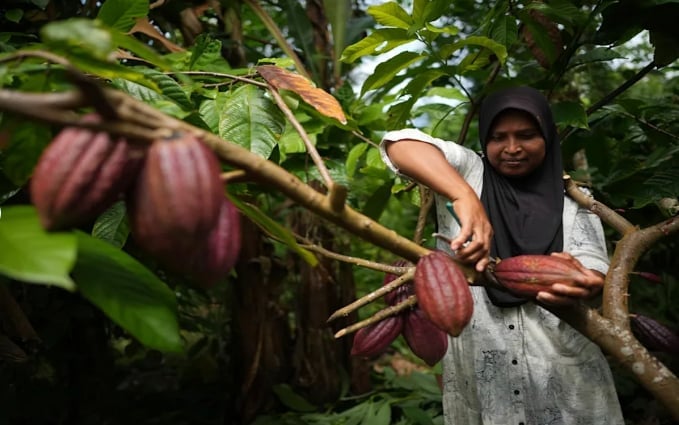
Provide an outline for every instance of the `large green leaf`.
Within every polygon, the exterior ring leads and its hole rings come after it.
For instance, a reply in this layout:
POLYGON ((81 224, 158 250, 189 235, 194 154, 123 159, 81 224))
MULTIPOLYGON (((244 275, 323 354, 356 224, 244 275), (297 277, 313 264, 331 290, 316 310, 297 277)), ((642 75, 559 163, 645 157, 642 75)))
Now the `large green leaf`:
POLYGON ((374 71, 365 81, 361 90, 361 97, 370 90, 380 87, 393 79, 395 75, 412 64, 422 59, 425 56, 412 52, 407 51, 398 54, 395 56, 377 65, 374 71))
POLYGON ((75 290, 75 284, 68 275, 75 263, 77 249, 75 236, 69 233, 48 233, 42 228, 35 210, 32 206, 12 206, 0 208, 0 273, 15 279, 31 283, 54 285, 70 291, 75 290))
POLYGON ((369 6, 366 11, 370 15, 374 18, 377 23, 389 27, 394 27, 409 30, 414 23, 413 19, 398 3, 391 1, 379 5, 369 6))
POLYGON ((53 22, 46 25, 41 29, 41 33, 43 40, 47 46, 57 51, 68 52, 77 56, 81 54, 102 60, 108 60, 111 54, 115 51, 115 47, 111 33, 101 22, 82 18, 73 18, 66 20, 53 22))
POLYGON ((555 120, 559 125, 565 125, 573 127, 586 129, 589 128, 587 115, 582 105, 578 102, 560 102, 552 105, 552 109, 554 114, 555 120))
POLYGON ((495 54, 500 62, 504 63, 507 58, 507 50, 505 46, 487 37, 479 36, 470 36, 466 38, 453 43, 447 44, 441 47, 440 54, 442 58, 447 59, 451 57, 453 53, 461 49, 471 46, 479 46, 488 49, 495 54))
POLYGON ((176 300, 174 293, 150 271, 135 259, 124 252, 103 241, 99 240, 81 232, 77 232, 78 259, 73 271, 73 277, 82 295, 104 312, 108 316, 146 346, 163 351, 182 352, 182 342, 179 331, 176 300))
POLYGON ((256 224, 265 232, 286 245, 293 251, 300 255, 304 261, 313 266, 319 263, 314 254, 298 245, 292 233, 286 228, 274 220, 254 205, 230 196, 229 198, 240 211, 256 224))
POLYGON ((143 17, 147 15, 149 11, 149 4, 148 0, 108 0, 103 2, 98 14, 97 18, 109 26, 118 30, 125 32, 129 31, 134 25, 137 18, 143 17))
POLYGON ((351 63, 367 55, 376 55, 385 53, 399 46, 409 42, 415 41, 414 36, 410 36, 407 30, 393 28, 382 28, 374 31, 369 35, 358 42, 347 47, 342 54, 341 60, 347 63, 351 63))
POLYGON ((236 143, 265 158, 269 157, 284 130, 284 117, 281 111, 262 91, 251 85, 244 85, 225 95, 224 107, 220 111, 219 133, 220 137, 236 143))

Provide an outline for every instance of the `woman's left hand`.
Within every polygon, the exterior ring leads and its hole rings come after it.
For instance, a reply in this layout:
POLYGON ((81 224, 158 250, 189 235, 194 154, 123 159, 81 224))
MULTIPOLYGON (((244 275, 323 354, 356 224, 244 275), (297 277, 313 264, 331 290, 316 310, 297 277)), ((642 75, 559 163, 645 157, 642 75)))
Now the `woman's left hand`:
POLYGON ((593 297, 601 291, 604 285, 604 275, 599 272, 586 268, 574 257, 570 253, 561 252, 559 253, 552 253, 551 255, 562 258, 569 261, 581 271, 581 277, 572 283, 556 283, 552 285, 550 292, 542 291, 538 293, 536 299, 542 303, 556 305, 565 305, 572 304, 581 299, 593 297))

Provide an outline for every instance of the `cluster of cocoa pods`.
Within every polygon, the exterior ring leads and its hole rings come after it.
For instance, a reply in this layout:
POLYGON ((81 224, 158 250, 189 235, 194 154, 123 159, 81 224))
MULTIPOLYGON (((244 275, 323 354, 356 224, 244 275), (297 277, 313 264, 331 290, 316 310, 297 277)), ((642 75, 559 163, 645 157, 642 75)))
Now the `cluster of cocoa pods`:
MULTIPOLYGON (((412 352, 430 366, 435 365, 444 356, 448 346, 448 335, 458 336, 470 321, 473 311, 473 299, 465 276, 455 261, 447 254, 441 251, 434 251, 419 258, 415 271, 413 283, 405 283, 384 297, 388 305, 397 305, 413 294, 417 295, 418 304, 411 309, 389 317, 357 331, 352 346, 352 355, 372 357, 382 354, 401 333, 412 352)), ((387 284, 396 278, 393 274, 386 274, 383 285, 387 284)), ((395 262, 395 266, 407 266, 406 262, 395 262)))
MULTIPOLYGON (((240 215, 237 209, 225 194, 225 186, 220 179, 221 167, 216 155, 192 134, 177 132, 170 137, 154 141, 150 144, 132 143, 123 138, 113 139, 109 133, 78 127, 67 127, 58 133, 39 158, 30 183, 31 199, 36 208, 42 225, 48 231, 64 230, 84 224, 95 218, 118 200, 125 199, 130 225, 131 233, 138 245, 168 269, 188 275, 197 285, 210 287, 228 274, 236 262, 241 247, 240 215)), ((100 116, 94 113, 82 117, 83 122, 101 122, 100 116)))

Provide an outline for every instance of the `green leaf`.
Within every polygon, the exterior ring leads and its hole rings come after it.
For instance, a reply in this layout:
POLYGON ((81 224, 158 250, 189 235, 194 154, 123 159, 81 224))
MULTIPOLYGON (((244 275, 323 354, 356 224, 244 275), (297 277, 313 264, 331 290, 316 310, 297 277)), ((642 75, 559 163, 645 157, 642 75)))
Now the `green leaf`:
POLYGON ((624 56, 620 54, 611 48, 607 47, 596 47, 581 54, 577 55, 573 58, 569 64, 569 69, 580 65, 597 62, 606 62, 611 60, 624 58, 624 56))
POLYGON ((147 15, 149 11, 149 4, 148 0, 105 0, 99 11, 97 18, 107 25, 120 31, 127 32, 135 25, 136 19, 147 15))
POLYGON ((20 22, 23 16, 23 12, 21 9, 15 8, 14 9, 10 9, 5 12, 4 16, 7 20, 11 22, 18 23, 20 22))
POLYGON ((431 22, 438 19, 447 11, 451 4, 450 0, 415 0, 413 8, 413 15, 417 24, 431 22))
POLYGON ((377 410, 372 418, 367 419, 366 425, 389 425, 391 422, 391 406, 388 401, 384 401, 377 406, 377 410))
POLYGON ((163 69, 170 69, 171 65, 168 61, 149 46, 141 42, 132 35, 121 32, 112 29, 111 33, 114 44, 119 47, 127 50, 156 66, 163 69))
POLYGON ((395 56, 377 65, 373 73, 367 78, 362 87, 361 92, 361 97, 370 90, 378 88, 392 80, 397 73, 406 68, 413 63, 418 61, 425 56, 412 52, 407 51, 398 54, 395 56))
POLYGON ((76 240, 73 234, 67 233, 48 233, 42 228, 35 209, 31 206, 12 206, 0 208, 0 273, 21 281, 40 284, 54 285, 70 291, 75 290, 75 285, 69 276, 76 259, 76 240))
POLYGON ((366 55, 376 55, 385 53, 401 45, 415 40, 415 38, 410 36, 406 30, 393 28, 384 28, 376 30, 369 35, 358 42, 347 47, 342 54, 341 60, 347 63, 351 63, 366 55))
POLYGON ((587 114, 582 105, 578 102, 560 102, 552 105, 552 109, 556 122, 560 125, 566 125, 578 128, 589 129, 587 114))
POLYGON ((389 27, 394 27, 408 30, 414 23, 413 19, 398 3, 391 1, 375 6, 369 6, 366 11, 370 15, 374 18, 377 23, 389 27))
POLYGON ((138 70, 149 79, 155 83, 165 98, 172 101, 178 105, 183 109, 190 112, 194 107, 192 102, 184 91, 181 85, 174 79, 168 75, 156 70, 143 67, 138 68, 138 70))
POLYGON ((78 56, 82 54, 91 57, 106 61, 115 50, 111 33, 100 22, 82 18, 73 18, 65 20, 52 22, 46 25, 41 29, 41 33, 44 43, 51 48, 57 51, 66 51, 75 52, 74 55, 78 56))
POLYGON ((195 40, 191 55, 189 65, 189 70, 223 72, 230 70, 231 68, 226 60, 222 57, 222 45, 221 41, 215 39, 206 34, 202 34, 195 40))
POLYGON ((312 412, 316 410, 316 407, 294 391, 288 384, 279 384, 272 387, 273 391, 284 405, 295 411, 302 412, 312 412))
POLYGON ((96 238, 105 241, 118 248, 123 248, 129 234, 129 226, 125 204, 122 200, 114 204, 98 217, 93 226, 92 235, 96 238))
POLYGON ((505 46, 510 46, 517 40, 518 26, 516 19, 512 16, 503 15, 494 20, 490 35, 492 39, 505 46))
POLYGON ((404 414, 413 424, 420 425, 434 425, 433 421, 428 413, 419 407, 415 406, 403 406, 402 409, 404 414))
POLYGON ((259 208, 252 204, 244 202, 227 194, 229 198, 239 210, 261 228, 262 230, 289 247, 293 251, 302 257, 302 259, 312 266, 316 266, 318 261, 314 254, 298 245, 292 233, 285 227, 275 221, 268 215, 261 211, 259 208))
POLYGON ((391 195, 391 191, 393 184, 393 180, 389 180, 377 189, 368 199, 362 209, 362 213, 373 220, 378 221, 380 217, 388 205, 388 201, 391 195))
POLYGON ((369 146, 367 143, 361 143, 356 145, 352 148, 347 156, 346 163, 346 172, 348 177, 353 177, 358 166, 358 162, 364 154, 369 146))
POLYGON ((182 342, 179 331, 176 300, 174 293, 150 271, 135 259, 124 252, 103 241, 99 240, 81 232, 77 232, 78 259, 73 271, 73 276, 82 295, 147 347, 170 352, 182 352, 182 342))
POLYGON ((470 36, 457 42, 445 45, 441 47, 440 52, 442 58, 447 59, 451 57, 454 52, 463 48, 471 46, 478 46, 489 49, 492 53, 493 52, 500 62, 504 63, 507 57, 507 51, 505 46, 487 37, 479 36, 470 36))
POLYGON ((220 137, 236 143, 265 158, 270 156, 284 130, 285 122, 283 114, 269 98, 265 96, 264 92, 251 85, 244 85, 225 96, 224 106, 220 112, 219 133, 220 137))
POLYGON ((24 185, 32 174, 34 168, 43 150, 49 143, 52 135, 48 127, 32 122, 24 121, 12 129, 9 145, 2 155, 2 168, 4 173, 15 185, 20 186, 24 185))

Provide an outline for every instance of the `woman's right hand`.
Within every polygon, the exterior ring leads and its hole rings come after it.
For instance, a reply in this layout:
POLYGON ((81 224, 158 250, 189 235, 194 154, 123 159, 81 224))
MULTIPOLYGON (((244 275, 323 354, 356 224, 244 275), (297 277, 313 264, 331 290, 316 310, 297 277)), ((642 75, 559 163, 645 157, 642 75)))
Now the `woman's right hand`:
POLYGON ((485 212, 485 209, 473 190, 472 189, 471 194, 459 197, 453 201, 453 207, 460 221, 461 227, 460 233, 451 241, 450 247, 456 253, 456 257, 461 261, 465 263, 474 264, 477 271, 482 272, 489 263, 490 246, 493 233, 492 227, 485 212))
POLYGON ((453 202, 455 212, 461 222, 461 232, 451 241, 451 246, 461 261, 475 265, 476 270, 483 271, 489 262, 490 243, 493 231, 482 204, 476 193, 458 172, 446 159, 442 151, 435 146, 421 141, 407 139, 388 143, 385 147, 390 159, 399 169, 404 174, 425 185, 453 202))

